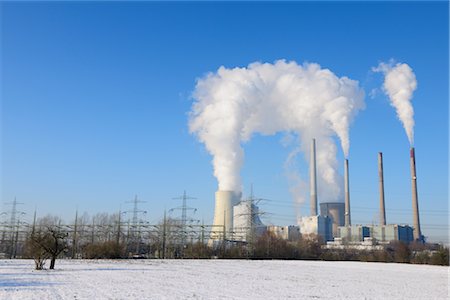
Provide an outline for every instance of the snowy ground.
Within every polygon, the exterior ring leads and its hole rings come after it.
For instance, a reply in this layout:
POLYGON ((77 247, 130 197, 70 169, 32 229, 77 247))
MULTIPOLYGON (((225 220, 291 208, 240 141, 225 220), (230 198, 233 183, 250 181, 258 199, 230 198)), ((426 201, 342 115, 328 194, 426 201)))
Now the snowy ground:
POLYGON ((56 270, 34 271, 32 260, 0 260, 0 299, 182 299, 381 299, 449 299, 448 288, 449 268, 436 266, 374 263, 306 261, 257 261, 235 260, 120 260, 116 261, 102 260, 57 260, 56 270))

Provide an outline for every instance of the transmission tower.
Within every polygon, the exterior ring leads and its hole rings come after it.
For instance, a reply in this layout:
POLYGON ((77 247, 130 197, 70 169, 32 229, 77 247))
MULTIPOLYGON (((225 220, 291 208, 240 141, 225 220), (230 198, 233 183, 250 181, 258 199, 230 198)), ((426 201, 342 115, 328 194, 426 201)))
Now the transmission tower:
POLYGON ((253 255, 254 250, 254 246, 256 239, 256 233, 257 225, 261 224, 259 217, 267 213, 260 211, 258 205, 262 201, 264 201, 268 199, 259 198, 255 197, 253 191, 253 185, 251 185, 251 191, 249 197, 240 202, 246 204, 248 208, 247 212, 236 215, 241 216, 246 218, 246 241, 248 245, 249 255, 253 255))
POLYGON ((141 203, 146 203, 146 201, 145 201, 138 200, 137 194, 134 199, 131 201, 124 202, 133 204, 133 210, 123 212, 126 214, 128 213, 132 213, 132 219, 130 225, 131 229, 129 234, 132 236, 132 241, 134 241, 136 245, 135 251, 137 255, 138 254, 139 254, 141 238, 140 235, 141 224, 143 221, 139 217, 139 215, 144 215, 148 212, 147 211, 138 209, 138 204, 141 203))
POLYGON ((25 203, 16 202, 18 201, 14 197, 14 201, 6 203, 4 204, 8 205, 12 205, 11 210, 8 214, 9 214, 10 220, 9 224, 7 227, 9 228, 10 240, 10 250, 9 248, 10 259, 15 258, 17 250, 17 246, 19 233, 19 228, 21 223, 20 218, 23 215, 25 215, 25 212, 17 210, 17 205, 21 205, 25 203))
POLYGON ((181 210, 181 241, 182 251, 184 250, 186 246, 187 232, 187 223, 196 221, 192 218, 188 219, 187 212, 188 211, 193 211, 194 213, 198 210, 196 208, 190 207, 187 206, 187 200, 196 199, 196 198, 188 196, 187 197, 186 191, 184 191, 182 196, 173 198, 175 200, 182 200, 182 204, 181 206, 170 209, 169 212, 171 212, 175 210, 181 210))

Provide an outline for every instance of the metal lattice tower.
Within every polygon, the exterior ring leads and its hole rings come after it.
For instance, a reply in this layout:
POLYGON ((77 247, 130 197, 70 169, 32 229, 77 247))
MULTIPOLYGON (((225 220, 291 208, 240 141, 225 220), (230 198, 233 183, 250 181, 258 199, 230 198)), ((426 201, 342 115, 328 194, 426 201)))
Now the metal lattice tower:
POLYGON ((16 198, 14 198, 14 201, 8 203, 4 203, 7 205, 11 205, 12 207, 10 212, 8 213, 10 217, 10 221, 8 226, 10 235, 10 258, 15 258, 17 249, 18 238, 19 232, 19 228, 21 223, 20 221, 20 217, 21 215, 25 215, 25 212, 17 210, 17 205, 20 205, 25 203, 17 202, 16 198))
POLYGON ((173 198, 175 200, 182 200, 182 204, 181 206, 170 209, 169 212, 171 212, 175 210, 181 210, 181 242, 183 250, 186 246, 187 226, 186 228, 187 224, 188 221, 192 222, 194 221, 193 217, 188 220, 187 211, 190 210, 194 212, 194 214, 197 210, 196 208, 190 207, 187 206, 187 200, 193 199, 197 199, 196 198, 188 196, 187 197, 186 191, 184 191, 182 196, 173 198))
POLYGON ((129 233, 136 244, 136 253, 139 253, 140 239, 140 226, 142 222, 139 218, 140 213, 141 214, 146 214, 147 212, 148 211, 138 209, 138 204, 141 203, 146 203, 146 201, 144 201, 138 200, 137 194, 134 199, 132 201, 128 201, 125 203, 132 203, 133 205, 133 210, 129 211, 125 211, 124 213, 132 213, 132 217, 131 224, 129 222, 129 227, 131 227, 131 231, 129 233), (137 236, 136 234, 137 231, 137 236))
POLYGON ((246 239, 249 246, 249 253, 253 255, 253 250, 255 241, 256 229, 256 221, 258 217, 267 213, 255 209, 260 202, 268 199, 258 198, 254 196, 253 185, 251 185, 251 191, 249 197, 244 200, 240 201, 248 204, 249 208, 248 213, 239 214, 238 216, 242 216, 247 218, 247 228, 248 230, 246 234, 246 239))

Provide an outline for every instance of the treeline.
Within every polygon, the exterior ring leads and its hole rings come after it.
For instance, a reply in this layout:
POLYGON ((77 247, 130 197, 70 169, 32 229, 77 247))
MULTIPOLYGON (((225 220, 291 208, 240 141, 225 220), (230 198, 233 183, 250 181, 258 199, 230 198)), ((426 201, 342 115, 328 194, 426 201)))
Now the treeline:
MULTIPOLYGON (((449 249, 441 245, 412 244, 408 245, 401 242, 392 242, 382 250, 360 250, 348 248, 342 249, 325 249, 320 239, 311 236, 295 241, 288 241, 279 238, 269 233, 262 235, 253 245, 233 242, 220 242, 211 247, 204 243, 198 242, 186 244, 183 248, 174 244, 168 245, 164 252, 160 252, 160 256, 155 256, 151 258, 169 258, 202 259, 216 258, 223 259, 272 259, 305 260, 350 261, 377 262, 388 262, 422 264, 443 265, 449 265, 449 249)), ((101 241, 103 242, 89 243, 85 244, 81 250, 82 258, 97 259, 112 259, 131 258, 126 251, 126 245, 116 241, 101 241)), ((69 257, 70 247, 68 243, 64 246, 64 235, 60 234, 56 237, 51 231, 49 245, 61 245, 49 251, 47 257, 43 257, 42 250, 36 253, 36 242, 32 234, 27 242, 28 256, 36 260, 36 267, 41 266, 42 258, 52 258, 51 267, 54 267, 54 254, 59 252, 61 257, 69 257)), ((133 258, 147 258, 149 257, 134 254, 133 258)))
MULTIPOLYGON (((220 242, 213 246, 198 242, 186 244, 183 249, 175 244, 168 245, 164 253, 160 252, 160 256, 153 256, 153 258, 173 258, 196 259, 221 258, 230 259, 257 259, 316 260, 339 261, 386 262, 440 265, 449 265, 449 248, 441 245, 414 243, 408 245, 402 242, 392 242, 385 246, 383 250, 364 250, 348 248, 340 249, 324 249, 322 240, 314 236, 310 236, 294 241, 290 241, 279 238, 270 233, 266 233, 259 237, 253 245, 236 242, 220 242)), ((81 252, 83 258, 107 259, 130 258, 126 251, 125 245, 107 241, 85 245, 81 252)), ((144 256, 138 256, 137 258, 144 258, 144 256)))
POLYGON ((245 252, 246 246, 243 251, 242 246, 236 245, 228 248, 223 257, 228 258, 272 259, 290 259, 313 260, 340 261, 384 262, 407 263, 416 264, 449 265, 449 248, 442 245, 417 243, 406 244, 398 241, 389 243, 381 250, 364 250, 345 247, 342 249, 328 249, 323 246, 323 242, 320 238, 313 236, 309 236, 302 238, 297 241, 288 241, 277 237, 270 233, 266 233, 258 239, 253 248, 253 252, 245 252))
POLYGON ((16 255, 11 257, 32 258, 36 261, 36 269, 43 268, 46 260, 50 260, 50 268, 54 268, 56 259, 60 258, 109 259, 141 258, 164 259, 170 258, 199 259, 219 258, 234 259, 285 259, 389 262, 442 265, 449 265, 449 248, 441 245, 432 244, 412 243, 408 245, 401 242, 393 242, 378 250, 361 250, 348 247, 341 249, 328 249, 322 240, 316 236, 304 236, 298 240, 284 240, 268 232, 259 237, 254 236, 251 243, 240 242, 231 240, 220 240, 208 245, 208 237, 210 233, 199 227, 192 231, 187 232, 188 226, 180 226, 177 221, 169 218, 161 220, 160 224, 152 227, 134 226, 120 220, 120 215, 99 214, 91 218, 84 216, 72 225, 63 225, 58 217, 48 216, 37 220, 22 233, 23 241, 17 245, 18 233, 2 240, 4 251, 10 251, 16 255))

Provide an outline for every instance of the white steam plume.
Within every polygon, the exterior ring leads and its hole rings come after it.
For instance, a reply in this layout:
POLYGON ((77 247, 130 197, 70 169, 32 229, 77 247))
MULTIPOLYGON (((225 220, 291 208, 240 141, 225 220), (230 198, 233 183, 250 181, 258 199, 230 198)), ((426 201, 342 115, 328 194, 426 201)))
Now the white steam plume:
POLYGON ((414 142, 414 110, 411 102, 413 93, 417 87, 417 83, 415 75, 410 66, 404 63, 398 63, 394 65, 392 59, 390 63, 380 63, 378 67, 372 69, 374 70, 372 71, 384 73, 385 77, 383 88, 384 91, 389 98, 392 106, 396 109, 397 115, 404 127, 410 143, 412 146, 414 142))
POLYGON ((329 70, 321 68, 318 64, 310 63, 299 65, 295 62, 280 60, 273 63, 252 63, 248 67, 229 69, 221 66, 217 72, 208 74, 198 80, 193 96, 195 100, 191 109, 189 124, 190 132, 195 134, 213 156, 214 174, 218 180, 220 190, 241 191, 240 169, 243 163, 244 154, 241 143, 249 140, 253 134, 271 135, 280 132, 292 132, 298 136, 301 148, 307 159, 309 156, 309 145, 312 138, 316 138, 317 148, 318 185, 322 200, 337 200, 341 194, 339 178, 337 171, 336 148, 333 137, 339 137, 344 154, 348 156, 349 144, 349 127, 352 120, 359 110, 364 108, 364 94, 357 82, 346 77, 338 77, 329 70))

